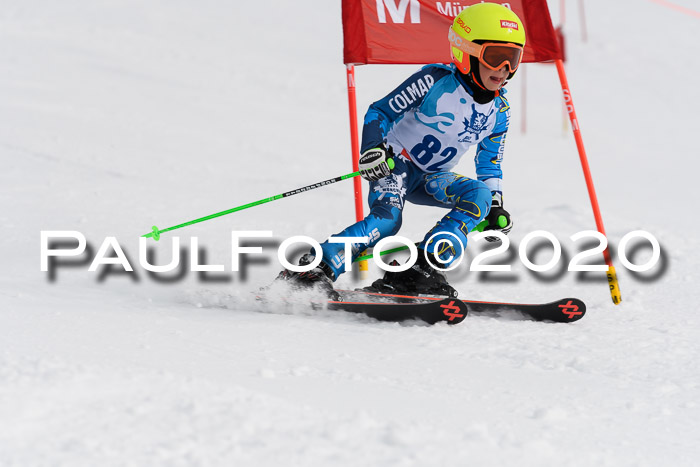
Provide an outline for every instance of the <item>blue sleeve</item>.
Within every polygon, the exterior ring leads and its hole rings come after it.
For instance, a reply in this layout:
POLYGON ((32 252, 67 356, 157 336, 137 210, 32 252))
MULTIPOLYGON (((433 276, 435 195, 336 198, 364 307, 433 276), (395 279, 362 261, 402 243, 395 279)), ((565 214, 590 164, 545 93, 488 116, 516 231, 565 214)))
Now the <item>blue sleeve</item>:
POLYGON ((428 65, 410 77, 390 93, 382 99, 371 104, 365 115, 362 134, 361 153, 378 146, 385 141, 388 133, 394 124, 402 118, 409 110, 419 107, 431 87, 440 79, 452 73, 448 67, 437 65, 428 65))
POLYGON ((506 99, 500 95, 499 110, 493 132, 478 144, 475 160, 477 178, 485 183, 491 191, 493 196, 502 197, 502 176, 501 163, 503 159, 503 155, 505 142, 510 119, 510 107, 506 99))

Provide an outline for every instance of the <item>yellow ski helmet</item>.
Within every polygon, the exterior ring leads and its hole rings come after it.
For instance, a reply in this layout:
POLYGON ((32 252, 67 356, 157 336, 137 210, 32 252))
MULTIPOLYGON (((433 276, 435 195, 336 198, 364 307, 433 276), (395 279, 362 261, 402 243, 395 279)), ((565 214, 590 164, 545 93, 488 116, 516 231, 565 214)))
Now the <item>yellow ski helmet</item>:
POLYGON ((488 68, 496 70, 505 65, 509 67, 510 74, 509 79, 513 76, 520 63, 526 39, 523 23, 517 15, 507 7, 494 3, 478 3, 464 9, 455 19, 449 30, 448 36, 450 43, 452 61, 462 74, 467 74, 471 71, 470 56, 474 56, 488 68))

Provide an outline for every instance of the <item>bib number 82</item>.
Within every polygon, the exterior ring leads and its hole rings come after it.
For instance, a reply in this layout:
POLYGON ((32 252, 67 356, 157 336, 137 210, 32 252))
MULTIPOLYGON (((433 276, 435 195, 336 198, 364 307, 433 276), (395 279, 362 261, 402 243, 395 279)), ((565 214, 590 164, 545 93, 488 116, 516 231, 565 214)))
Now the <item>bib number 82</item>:
POLYGON ((431 134, 427 134, 420 143, 417 144, 409 151, 411 156, 415 161, 424 166, 437 157, 443 158, 426 168, 427 171, 432 172, 440 171, 442 167, 457 155, 457 149, 453 147, 446 147, 443 149, 439 140, 431 134))

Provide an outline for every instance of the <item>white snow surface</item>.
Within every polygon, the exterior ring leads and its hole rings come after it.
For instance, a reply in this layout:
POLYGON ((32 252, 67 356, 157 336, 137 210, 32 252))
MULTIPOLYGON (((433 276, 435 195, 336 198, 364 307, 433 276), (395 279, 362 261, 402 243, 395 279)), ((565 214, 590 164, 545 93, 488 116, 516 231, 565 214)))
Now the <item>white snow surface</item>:
MULTIPOLYGON (((589 305, 585 319, 572 324, 540 323, 513 316, 471 316, 459 326, 381 323, 359 316, 295 308, 276 312, 256 306, 250 295, 280 271, 274 246, 265 247, 267 261, 250 264, 245 278, 230 271, 231 231, 272 230, 276 240, 303 234, 321 241, 354 221, 351 181, 347 181, 172 232, 151 245, 160 264, 167 262, 176 235, 187 249, 196 235, 209 263, 225 265, 220 281, 204 281, 191 271, 181 280, 158 282, 138 264, 138 237, 155 224, 162 228, 351 172, 340 1, 263 2, 91 0, 5 0, 0 9, 0 363, 0 466, 202 466, 221 465, 388 466, 431 465, 610 466, 697 465, 700 454, 700 323, 698 287, 697 145, 700 57, 699 19, 651 0, 586 0, 587 42, 582 39, 578 3, 566 2, 567 70, 610 243, 614 248, 628 231, 646 230, 660 241, 665 266, 634 275, 614 255, 624 302, 614 307, 600 272, 588 282, 569 272, 532 275, 517 258, 518 242, 533 230, 549 230, 562 242, 566 262, 581 247, 568 237, 595 226, 571 130, 564 128, 559 83, 553 65, 526 64, 509 86, 513 117, 504 163, 506 207, 514 215, 512 273, 481 276, 464 266, 449 275, 463 298, 534 302, 577 296, 589 305), (40 231, 80 230, 95 253, 106 237, 115 236, 134 267, 134 273, 88 272, 91 256, 73 267, 58 266, 54 280, 40 270, 40 231), (527 132, 521 131, 527 95, 527 132)), ((357 67, 359 113, 406 78, 416 66, 357 67)), ((418 241, 445 211, 408 205, 401 235, 418 241)), ((337 282, 343 289, 367 284, 347 274, 337 282)), ((472 157, 466 155, 457 170, 473 176, 472 157)), ((652 251, 645 245, 632 257, 643 264, 652 251)), ((675 4, 697 10, 697 2, 674 0, 675 4)), ((556 23, 560 2, 549 2, 556 23)), ((535 262, 547 262, 546 248, 535 262)))

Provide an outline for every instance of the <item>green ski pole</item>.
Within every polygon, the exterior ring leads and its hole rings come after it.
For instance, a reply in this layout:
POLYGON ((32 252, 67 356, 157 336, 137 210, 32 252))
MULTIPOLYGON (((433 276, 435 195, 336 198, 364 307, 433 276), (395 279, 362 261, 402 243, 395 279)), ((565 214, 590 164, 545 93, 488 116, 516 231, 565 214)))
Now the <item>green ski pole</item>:
MULTIPOLYGON (((141 237, 151 237, 158 242, 161 234, 167 232, 212 219, 236 212, 273 201, 291 196, 318 188, 331 184, 358 176, 361 173, 359 171, 337 177, 303 187, 246 204, 196 219, 163 229, 158 229, 156 225, 152 226, 152 231, 146 234, 141 237)), ((392 170, 394 167, 394 161, 389 158, 388 165, 392 170)))

